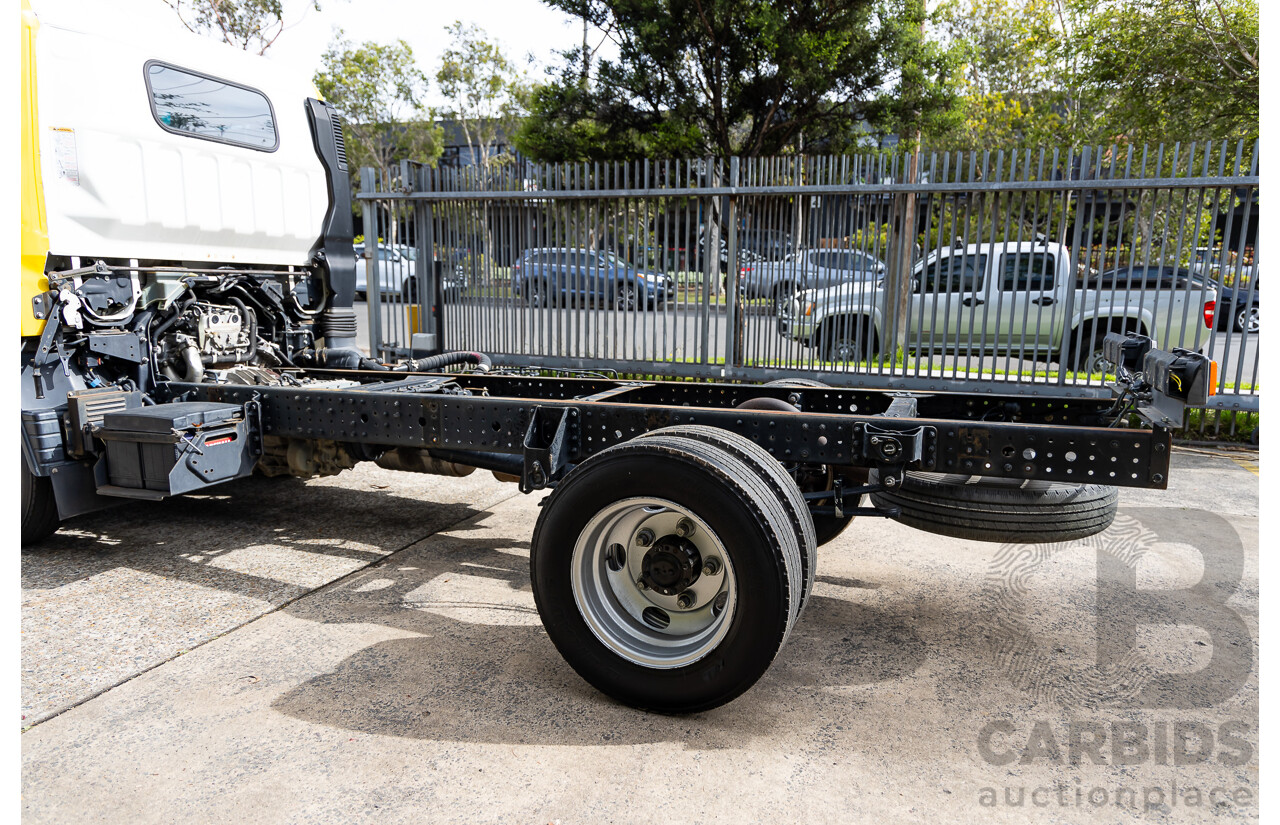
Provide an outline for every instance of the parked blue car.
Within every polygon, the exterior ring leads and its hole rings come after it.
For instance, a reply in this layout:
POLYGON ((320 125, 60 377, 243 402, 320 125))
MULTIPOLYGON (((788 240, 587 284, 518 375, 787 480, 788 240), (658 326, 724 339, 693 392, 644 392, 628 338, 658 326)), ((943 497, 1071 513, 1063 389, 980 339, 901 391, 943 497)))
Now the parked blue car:
POLYGON ((526 250, 512 268, 512 290, 532 306, 609 305, 622 309, 659 307, 674 294, 674 283, 668 275, 637 269, 611 253, 580 248, 540 248, 526 250))

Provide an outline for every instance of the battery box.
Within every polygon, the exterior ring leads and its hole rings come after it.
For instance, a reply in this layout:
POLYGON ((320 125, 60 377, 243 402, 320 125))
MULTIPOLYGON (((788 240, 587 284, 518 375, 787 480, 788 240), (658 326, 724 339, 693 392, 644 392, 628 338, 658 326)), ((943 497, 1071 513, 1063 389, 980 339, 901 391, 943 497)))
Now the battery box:
POLYGON ((105 443, 106 476, 109 483, 98 488, 101 493, 143 498, 158 498, 192 492, 210 485, 250 475, 257 460, 251 441, 249 424, 243 408, 238 405, 209 402, 177 402, 108 413, 94 434, 105 443))

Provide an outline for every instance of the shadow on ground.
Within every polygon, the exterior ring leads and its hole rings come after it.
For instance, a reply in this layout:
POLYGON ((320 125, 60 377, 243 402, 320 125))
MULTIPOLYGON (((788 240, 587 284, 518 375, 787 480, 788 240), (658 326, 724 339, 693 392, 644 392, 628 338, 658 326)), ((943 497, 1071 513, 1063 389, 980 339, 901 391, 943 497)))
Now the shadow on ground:
POLYGON ((329 623, 377 623, 414 635, 365 646, 332 670, 291 689, 272 704, 277 711, 309 723, 340 727, 363 733, 431 740, 517 744, 626 744, 681 740, 696 727, 699 747, 740 747, 747 723, 752 735, 763 735, 760 719, 781 719, 783 706, 828 687, 846 687, 902 678, 917 669, 925 657, 924 644, 902 617, 838 599, 815 596, 773 667, 753 689, 728 707, 684 718, 642 713, 616 703, 589 687, 560 657, 539 623, 528 577, 528 541, 488 531, 483 537, 468 537, 469 531, 485 529, 477 519, 372 567, 324 594, 290 605, 286 611, 296 618, 329 623), (588 718, 592 724, 581 727, 572 720, 588 718))
POLYGON ((179 497, 157 502, 132 503, 77 518, 40 544, 22 549, 22 588, 27 591, 52 590, 115 568, 128 568, 172 580, 214 587, 233 593, 258 597, 269 592, 273 601, 299 596, 315 588, 219 567, 217 561, 243 549, 276 546, 295 551, 369 563, 481 512, 467 504, 444 504, 407 497, 391 490, 363 490, 307 484, 292 478, 269 479, 256 477, 227 484, 215 493, 179 497))

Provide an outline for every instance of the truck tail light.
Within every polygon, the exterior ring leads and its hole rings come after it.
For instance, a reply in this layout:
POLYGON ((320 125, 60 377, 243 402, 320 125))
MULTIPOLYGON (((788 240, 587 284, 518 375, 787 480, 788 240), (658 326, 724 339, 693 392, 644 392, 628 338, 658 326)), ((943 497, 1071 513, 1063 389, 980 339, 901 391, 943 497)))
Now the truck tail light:
POLYGON ((1216 305, 1216 300, 1210 300, 1204 303, 1203 313, 1204 323, 1207 328, 1212 328, 1216 305))

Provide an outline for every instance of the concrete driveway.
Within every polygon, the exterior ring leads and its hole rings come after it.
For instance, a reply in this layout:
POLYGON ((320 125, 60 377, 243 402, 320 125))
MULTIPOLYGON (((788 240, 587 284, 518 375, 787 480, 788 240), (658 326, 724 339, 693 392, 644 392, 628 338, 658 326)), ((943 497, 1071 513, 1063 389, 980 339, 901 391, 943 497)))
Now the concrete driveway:
POLYGON ((1168 492, 1124 491, 1118 523, 1104 535, 1073 544, 1015 548, 930 536, 884 520, 862 519, 822 551, 814 597, 773 667, 753 689, 726 707, 689 717, 665 717, 629 710, 594 692, 560 658, 540 627, 529 584, 527 555, 539 501, 481 473, 453 479, 394 474, 369 465, 333 478, 308 481, 251 479, 204 496, 119 509, 82 519, 23 556, 22 806, 25 822, 171 823, 176 822, 690 822, 1024 821, 1111 822, 1257 821, 1258 484, 1256 456, 1232 458, 1179 450, 1168 492))

